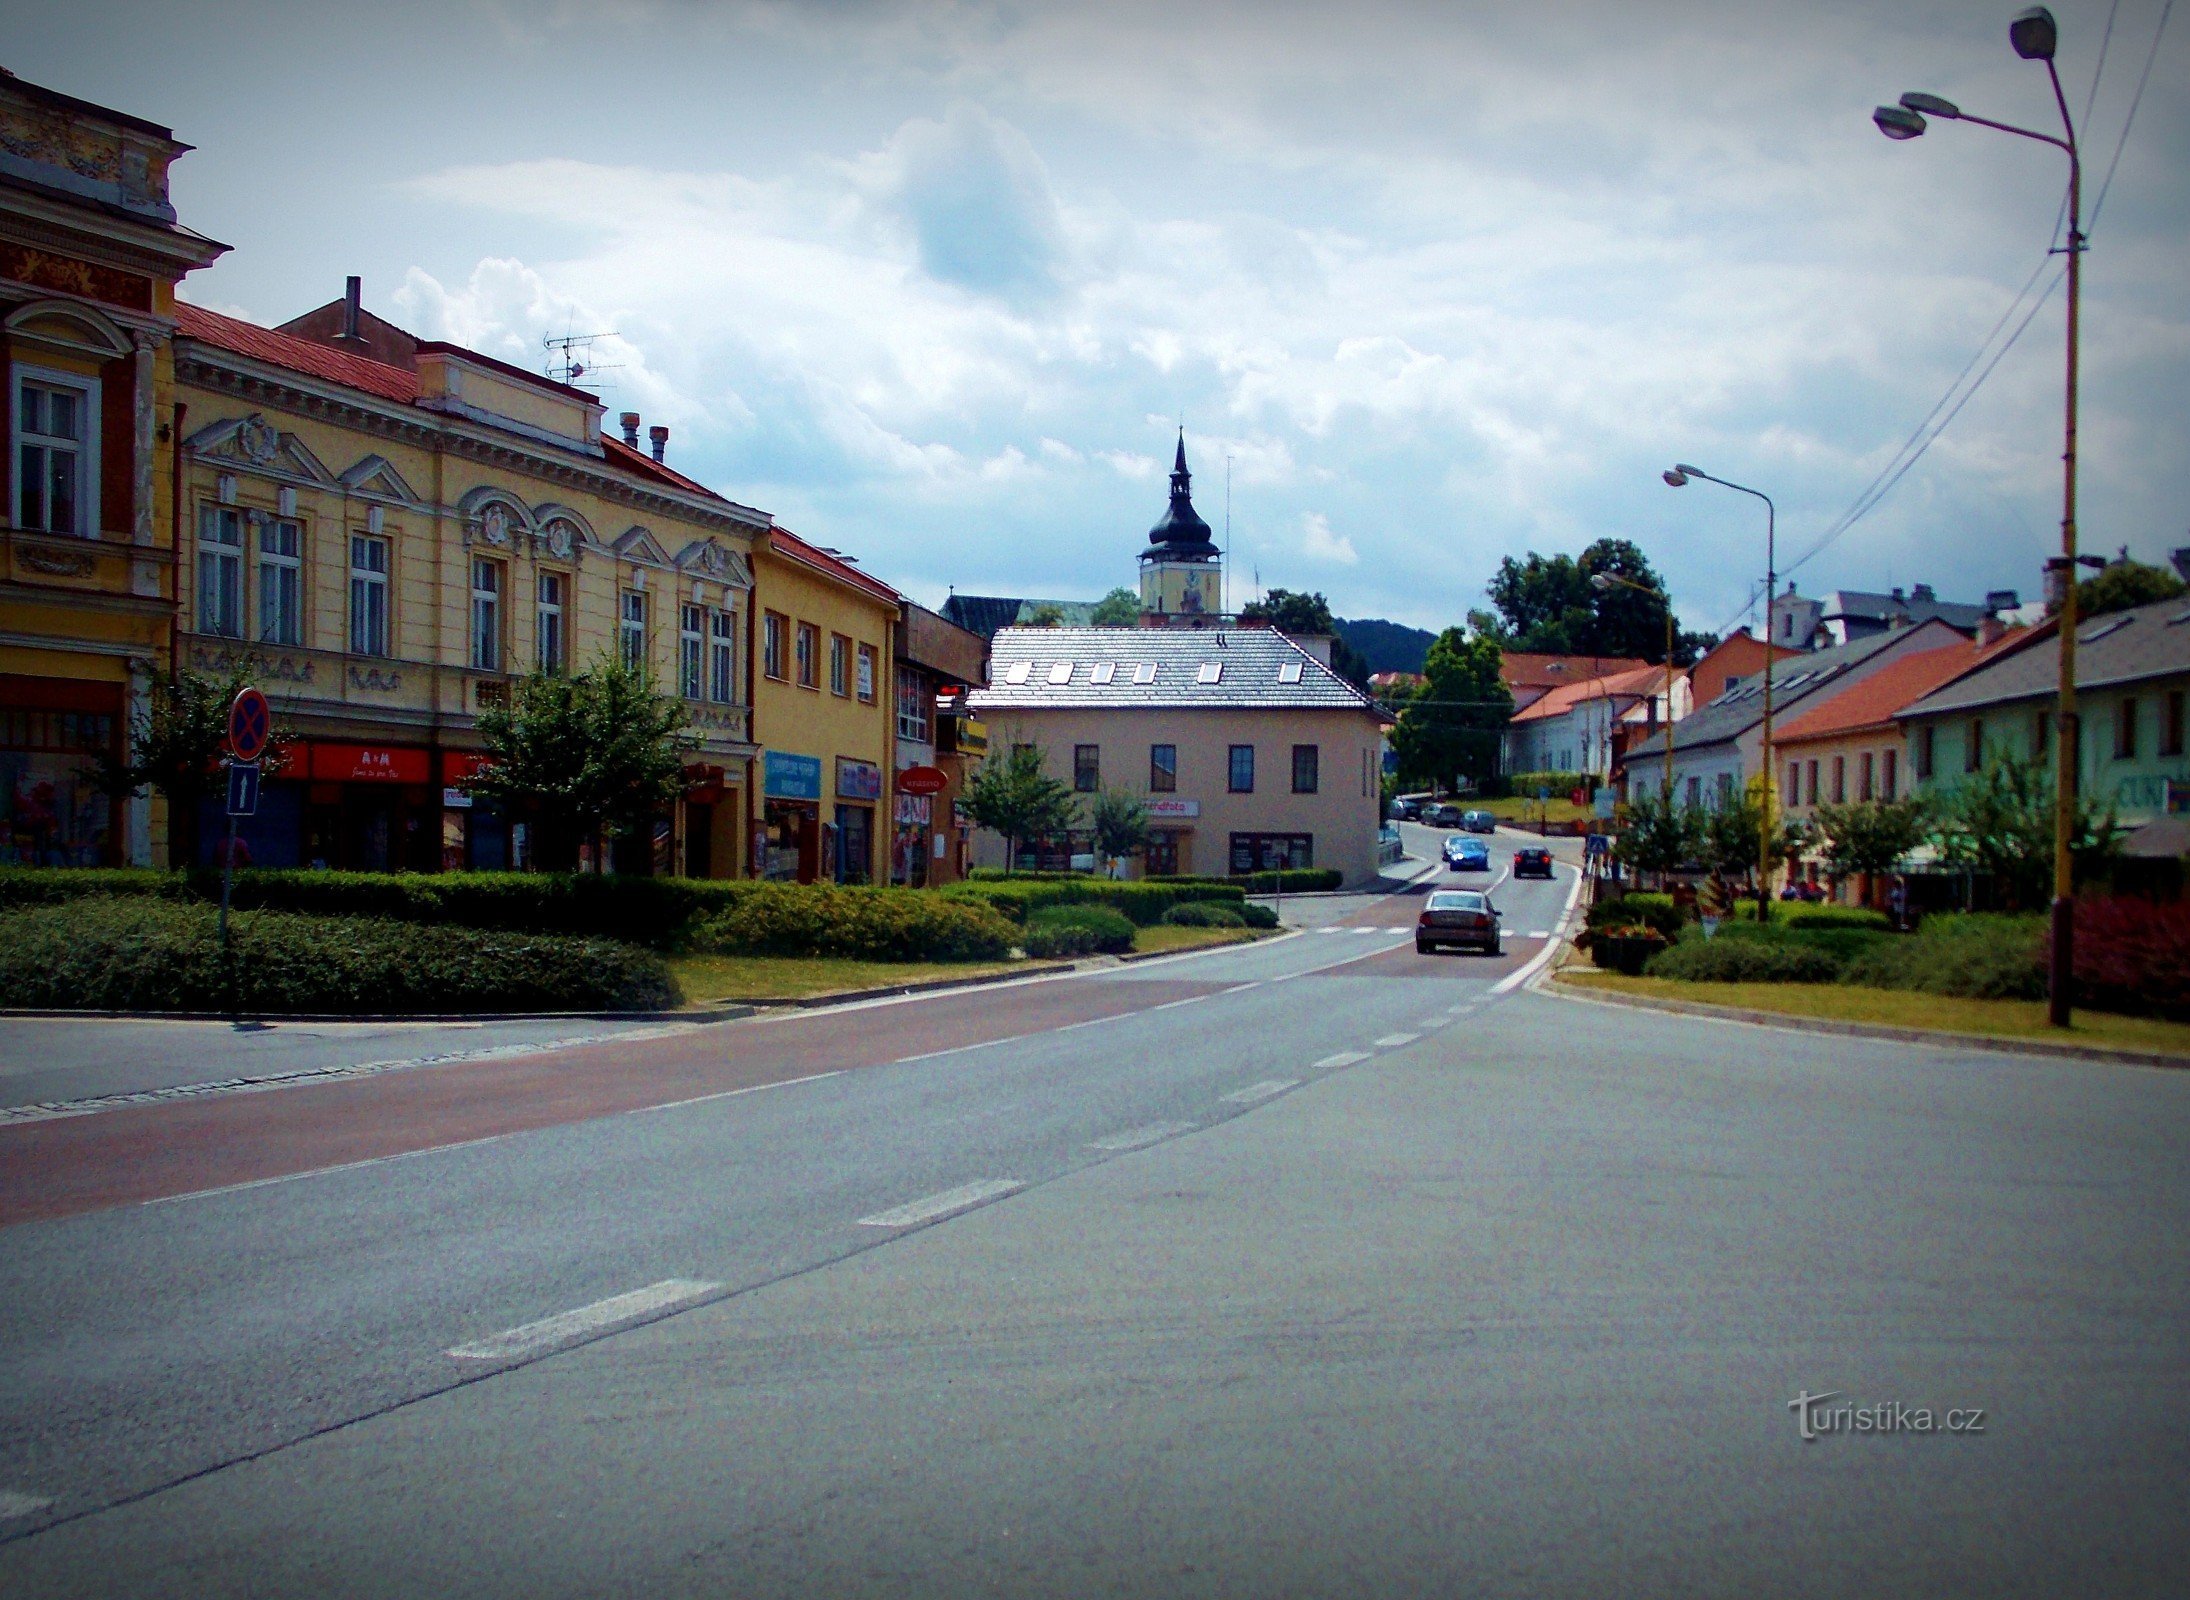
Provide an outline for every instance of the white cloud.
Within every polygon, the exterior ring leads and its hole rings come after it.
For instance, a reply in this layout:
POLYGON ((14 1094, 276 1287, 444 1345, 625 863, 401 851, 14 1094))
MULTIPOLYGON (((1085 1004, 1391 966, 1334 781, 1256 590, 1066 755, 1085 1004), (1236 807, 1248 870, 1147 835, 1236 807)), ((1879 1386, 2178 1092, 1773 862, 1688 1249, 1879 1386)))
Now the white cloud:
POLYGON ((1350 537, 1334 533, 1325 514, 1310 512, 1302 517, 1302 551, 1311 561, 1352 566, 1359 564, 1360 557, 1350 537))

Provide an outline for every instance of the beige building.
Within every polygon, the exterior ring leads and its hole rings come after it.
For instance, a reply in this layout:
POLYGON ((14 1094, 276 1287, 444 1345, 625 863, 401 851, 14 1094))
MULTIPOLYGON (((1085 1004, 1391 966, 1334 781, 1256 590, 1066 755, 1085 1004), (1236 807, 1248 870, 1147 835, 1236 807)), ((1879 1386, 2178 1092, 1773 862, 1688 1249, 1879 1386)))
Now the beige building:
MULTIPOLYGON (((276 330, 177 305, 181 665, 213 674, 242 663, 296 741, 286 765, 266 783, 246 837, 256 863, 422 871, 562 864, 555 818, 504 815, 464 786, 477 760, 479 712, 507 702, 518 677, 620 655, 682 699, 701 744, 689 759, 690 792, 645 838, 626 841, 612 864, 619 870, 729 877, 747 871, 755 822, 750 667, 754 542, 768 533, 768 516, 724 499, 665 464, 666 427, 642 450, 635 414, 608 437, 598 397, 454 345, 421 341, 361 309, 354 278, 348 296, 276 330)), ((200 828, 201 856, 217 830, 200 828)))
MULTIPOLYGON (((992 751, 1033 744, 1051 773, 1090 799, 1104 789, 1131 791, 1149 804, 1157 836, 1134 872, 1228 874, 1279 866, 1333 868, 1351 885, 1377 874, 1381 748, 1388 719, 1374 703, 1288 637, 1267 628, 1013 628, 999 630, 992 643, 989 687, 966 696, 970 712, 985 724, 992 751)), ((1020 866, 1085 866, 1095 847, 1085 825, 1064 838, 1023 843, 1020 866)), ((1004 841, 980 831, 973 838, 977 864, 1003 865, 1004 841)))

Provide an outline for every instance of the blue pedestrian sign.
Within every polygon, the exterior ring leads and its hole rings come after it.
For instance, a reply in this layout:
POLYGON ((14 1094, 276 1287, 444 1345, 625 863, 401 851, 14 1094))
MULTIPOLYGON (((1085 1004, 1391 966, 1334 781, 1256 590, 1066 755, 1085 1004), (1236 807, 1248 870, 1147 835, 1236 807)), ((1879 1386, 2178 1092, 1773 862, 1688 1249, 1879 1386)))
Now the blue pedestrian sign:
POLYGON ((259 797, 261 768, 258 762, 231 761, 226 768, 228 782, 226 814, 232 817, 255 815, 259 797))

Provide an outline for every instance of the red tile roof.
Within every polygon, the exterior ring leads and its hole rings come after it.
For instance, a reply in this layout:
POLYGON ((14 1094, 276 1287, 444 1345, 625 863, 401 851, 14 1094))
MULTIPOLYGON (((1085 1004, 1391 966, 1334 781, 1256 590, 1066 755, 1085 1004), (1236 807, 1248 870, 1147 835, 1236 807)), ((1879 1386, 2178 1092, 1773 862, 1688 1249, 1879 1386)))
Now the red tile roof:
POLYGON ((1574 683, 1590 677, 1623 672, 1647 665, 1641 658, 1604 658, 1585 655, 1564 655, 1537 653, 1504 652, 1501 657, 1501 675, 1509 686, 1553 687, 1574 683))
POLYGON ((819 549, 779 526, 771 528, 769 538, 774 549, 789 558, 800 561, 842 581, 863 589, 892 605, 902 604, 903 596, 893 588, 859 569, 853 564, 819 549))
POLYGON ((2033 641, 2034 629, 2014 629, 1988 646, 1967 641, 1906 656, 1890 662, 1869 677, 1831 697, 1778 732, 1774 742, 1783 746, 1890 728, 1897 712, 1984 663, 2033 641))
POLYGON ((1511 720, 1516 723, 1559 715, 1586 701, 1619 696, 1649 697, 1663 692, 1665 681, 1665 667, 1646 664, 1633 669, 1597 676, 1551 689, 1515 714, 1511 720))
POLYGON ((175 306, 179 334, 236 354, 352 388, 401 404, 417 403, 420 388, 414 372, 271 330, 180 301, 175 306))

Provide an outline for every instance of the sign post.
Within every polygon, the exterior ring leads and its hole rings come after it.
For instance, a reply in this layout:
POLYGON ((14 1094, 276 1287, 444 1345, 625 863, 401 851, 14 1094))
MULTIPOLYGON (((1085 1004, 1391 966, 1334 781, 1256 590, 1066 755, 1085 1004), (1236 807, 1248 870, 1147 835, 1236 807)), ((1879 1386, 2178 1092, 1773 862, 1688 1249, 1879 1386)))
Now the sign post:
POLYGON ((237 817, 256 814, 260 773, 259 761, 271 737, 271 713, 266 697, 256 687, 246 686, 238 693, 230 708, 227 732, 230 760, 227 765, 227 837, 223 863, 222 894, 219 917, 219 943, 222 972, 229 980, 232 1016, 236 1014, 232 976, 229 964, 229 914, 237 839, 237 817))

